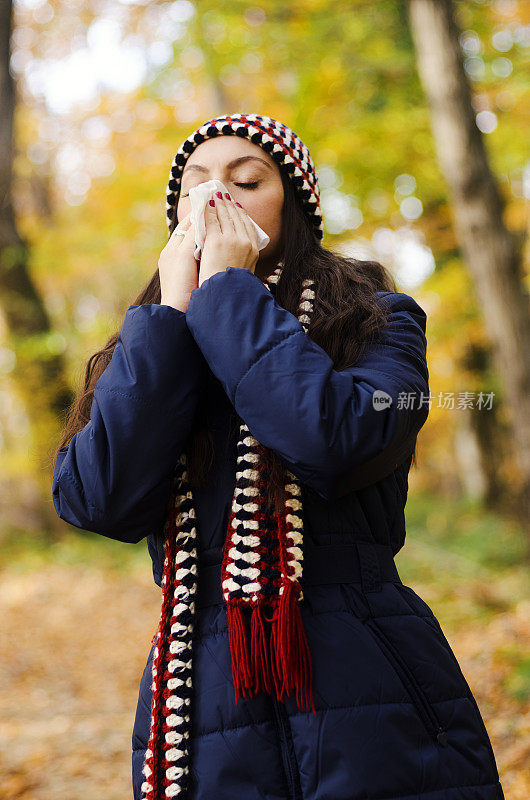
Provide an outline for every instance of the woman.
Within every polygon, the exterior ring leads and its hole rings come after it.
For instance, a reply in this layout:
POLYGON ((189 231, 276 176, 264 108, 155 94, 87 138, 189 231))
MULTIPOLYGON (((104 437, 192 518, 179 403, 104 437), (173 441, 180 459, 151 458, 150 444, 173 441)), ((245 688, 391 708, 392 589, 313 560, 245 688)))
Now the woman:
POLYGON ((399 576, 393 559, 405 539, 404 509, 417 436, 429 413, 424 312, 411 296, 399 292, 381 264, 341 257, 323 248, 318 185, 311 155, 296 133, 269 116, 234 114, 211 119, 188 137, 178 150, 169 175, 166 210, 170 236, 153 277, 126 313, 121 329, 88 363, 83 393, 70 415, 53 470, 53 498, 58 515, 75 526, 126 542, 147 540, 156 584, 163 588, 161 614, 141 682, 132 742, 133 789, 135 800, 182 796, 190 800, 348 800, 361 799, 498 800, 503 794, 489 737, 471 690, 432 610, 399 576), (188 190, 210 179, 219 179, 229 191, 205 206, 206 235, 197 266, 188 190), (270 243, 259 252, 252 220, 270 236, 270 243), (180 222, 184 235, 172 234, 180 222))

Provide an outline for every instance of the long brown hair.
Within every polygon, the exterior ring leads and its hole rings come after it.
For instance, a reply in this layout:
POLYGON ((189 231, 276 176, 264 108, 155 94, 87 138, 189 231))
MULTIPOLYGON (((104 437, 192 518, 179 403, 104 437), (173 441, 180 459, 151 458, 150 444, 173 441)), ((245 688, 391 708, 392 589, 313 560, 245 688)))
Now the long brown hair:
MULTIPOLYGON (((310 278, 316 281, 314 309, 309 330, 310 338, 327 352, 337 370, 344 369, 357 361, 368 343, 372 342, 385 325, 387 314, 373 294, 378 291, 398 291, 392 274, 379 262, 342 256, 324 248, 318 239, 287 175, 280 169, 284 192, 284 203, 282 212, 283 264, 282 275, 276 286, 275 297, 279 304, 296 316, 303 279, 310 278)), ((54 457, 89 420, 95 384, 109 363, 118 337, 117 331, 109 339, 103 348, 92 355, 87 362, 83 387, 67 411, 65 427, 54 457)), ((205 405, 207 401, 203 393, 197 407, 193 423, 185 444, 190 488, 203 486, 207 481, 215 456, 213 438, 206 422, 205 405)), ((283 504, 284 466, 273 450, 267 450, 265 458, 269 476, 268 501, 272 504, 274 487, 278 488, 276 509, 280 510, 283 504)), ((152 277, 133 302, 134 305, 160 303, 161 297, 158 267, 152 277)), ((170 229, 171 234, 177 223, 176 202, 170 229)), ((242 420, 236 413, 235 420, 238 425, 242 420)))

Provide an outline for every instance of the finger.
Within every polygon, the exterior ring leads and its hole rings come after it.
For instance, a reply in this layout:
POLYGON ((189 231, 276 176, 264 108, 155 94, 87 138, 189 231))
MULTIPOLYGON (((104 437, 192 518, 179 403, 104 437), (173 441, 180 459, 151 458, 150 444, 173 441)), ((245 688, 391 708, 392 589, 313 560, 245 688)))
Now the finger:
POLYGON ((190 218, 184 217, 175 227, 172 233, 172 238, 178 237, 181 234, 185 232, 188 228, 190 224, 190 218))
POLYGON ((189 219, 183 219, 174 230, 170 238, 171 245, 175 247, 180 247, 184 242, 188 242, 190 239, 194 239, 194 230, 195 230, 193 222, 189 219))
POLYGON ((184 228, 184 226, 175 229, 172 234, 171 239, 172 241, 176 241, 178 243, 179 240, 183 238, 189 228, 184 228))
POLYGON ((246 232, 249 238, 257 248, 258 242, 258 238, 256 229, 252 223, 251 219, 245 211, 240 204, 235 203, 235 208, 240 220, 244 226, 246 232))
POLYGON ((195 227, 193 223, 188 225, 188 226, 183 237, 182 238, 182 242, 188 246, 195 245, 195 227))
POLYGON ((232 216, 229 211, 229 205, 232 202, 227 200, 222 196, 220 198, 216 195, 221 194, 221 192, 216 192, 215 201, 222 234, 230 233, 235 231, 235 225, 232 216))
POLYGON ((240 237, 248 236, 249 230, 244 223, 243 216, 240 211, 240 209, 236 206, 235 201, 231 198, 229 194, 225 194, 226 205, 228 213, 234 226, 234 228, 240 237))
POLYGON ((178 223, 177 221, 177 227, 186 223, 190 220, 191 220, 191 212, 190 210, 178 223))
POLYGON ((188 232, 175 232, 175 230, 169 240, 168 245, 173 248, 177 248, 181 245, 185 238, 188 232))
POLYGON ((214 199, 212 196, 212 199, 206 203, 205 210, 205 214, 206 236, 210 230, 212 232, 218 231, 217 232, 221 231, 216 207, 217 199, 216 197, 213 207, 211 203, 214 199))

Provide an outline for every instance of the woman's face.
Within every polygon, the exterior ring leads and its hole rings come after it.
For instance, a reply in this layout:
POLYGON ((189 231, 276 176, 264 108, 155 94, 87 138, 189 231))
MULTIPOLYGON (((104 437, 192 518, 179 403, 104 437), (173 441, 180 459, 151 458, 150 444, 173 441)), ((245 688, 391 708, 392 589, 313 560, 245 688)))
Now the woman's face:
POLYGON ((282 213, 284 198, 284 190, 278 165, 262 148, 243 138, 236 136, 221 135, 215 138, 204 140, 189 156, 182 175, 181 186, 177 208, 177 224, 190 212, 189 188, 212 179, 218 179, 226 186, 232 198, 241 204, 244 210, 270 237, 270 242, 259 254, 259 258, 254 273, 262 278, 275 268, 283 253, 282 222, 282 213))

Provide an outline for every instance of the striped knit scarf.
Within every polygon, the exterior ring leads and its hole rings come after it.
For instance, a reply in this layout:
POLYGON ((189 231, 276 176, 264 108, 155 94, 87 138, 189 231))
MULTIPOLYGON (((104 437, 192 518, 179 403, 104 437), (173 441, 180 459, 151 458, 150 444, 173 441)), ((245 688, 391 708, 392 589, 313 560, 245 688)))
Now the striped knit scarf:
MULTIPOLYGON (((313 712, 311 659, 299 608, 303 595, 299 580, 302 575, 303 553, 303 521, 300 484, 292 473, 285 469, 285 501, 282 513, 271 515, 264 502, 267 481, 262 456, 266 449, 254 438, 243 421, 239 433, 235 489, 224 547, 221 574, 223 597, 227 607, 228 630, 236 704, 240 695, 264 690, 282 700, 283 693, 296 689, 298 707, 303 690, 306 704, 309 692, 313 712), (244 609, 250 610, 250 648, 248 644, 244 609)), ((163 797, 186 797, 189 784, 192 699, 192 661, 198 569, 196 518, 192 494, 187 484, 186 454, 182 453, 174 473, 168 516, 165 523, 165 556, 162 583, 162 605, 153 658, 150 735, 143 768, 144 781, 141 788, 144 800, 159 800, 163 797)), ((297 316, 307 334, 313 308, 314 282, 307 278, 303 285, 297 316)), ((273 273, 263 282, 272 293, 284 267, 281 260, 273 273)))

